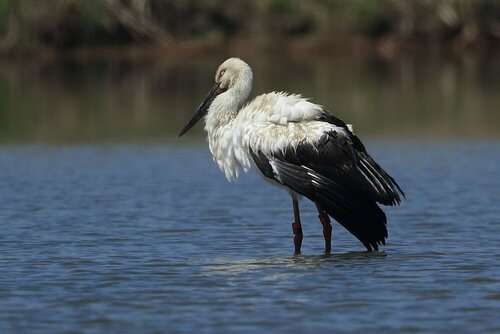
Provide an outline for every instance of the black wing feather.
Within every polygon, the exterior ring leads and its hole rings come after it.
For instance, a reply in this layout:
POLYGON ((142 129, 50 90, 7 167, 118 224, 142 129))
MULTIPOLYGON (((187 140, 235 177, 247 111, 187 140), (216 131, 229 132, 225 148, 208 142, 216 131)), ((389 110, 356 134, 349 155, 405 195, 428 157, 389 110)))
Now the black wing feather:
POLYGON ((282 183, 286 185, 294 191, 303 195, 322 206, 327 212, 331 216, 362 242, 368 250, 378 250, 378 244, 384 243, 387 236, 386 221, 386 217, 383 211, 372 201, 368 201, 340 183, 331 180, 321 175, 306 167, 277 160, 272 161, 277 170, 282 183))
MULTIPOLYGON (((405 197, 404 192, 394 179, 381 168, 366 151, 365 147, 361 141, 355 134, 350 131, 345 122, 329 113, 326 109, 319 120, 329 123, 342 128, 348 137, 341 136, 329 134, 327 144, 324 144, 326 150, 339 151, 340 148, 343 152, 345 162, 352 162, 352 165, 347 166, 347 173, 341 176, 348 179, 351 184, 356 184, 363 191, 367 193, 371 193, 371 197, 377 202, 384 205, 395 205, 401 203, 401 197, 405 197)), ((325 171, 333 177, 338 175, 331 175, 331 166, 327 166, 325 171)), ((319 156, 312 156, 311 160, 318 160, 319 156)), ((321 153, 321 161, 323 156, 321 153)))
POLYGON ((334 130, 324 134, 314 146, 304 141, 296 147, 277 152, 269 156, 259 152, 251 152, 255 163, 263 175, 280 183, 320 205, 337 221, 362 242, 368 250, 378 250, 378 244, 384 244, 387 237, 386 218, 385 214, 377 204, 392 205, 399 204, 404 193, 394 179, 389 175, 370 157, 360 139, 351 132, 343 121, 325 111, 319 120, 332 124, 343 129, 343 134, 334 130))

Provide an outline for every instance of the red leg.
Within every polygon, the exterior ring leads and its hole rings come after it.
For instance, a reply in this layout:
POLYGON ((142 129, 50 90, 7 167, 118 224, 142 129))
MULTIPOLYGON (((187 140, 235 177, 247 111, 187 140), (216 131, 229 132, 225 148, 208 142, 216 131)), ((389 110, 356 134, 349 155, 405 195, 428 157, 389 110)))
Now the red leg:
POLYGON ((331 251, 331 242, 332 228, 330 219, 327 213, 317 204, 316 205, 319 213, 318 217, 323 227, 323 232, 325 243, 325 253, 329 254, 331 251))
POLYGON ((301 226, 300 222, 293 222, 292 225, 294 235, 294 239, 295 253, 296 255, 301 253, 301 248, 303 237, 302 229, 301 226))
POLYGON ((302 229, 301 225, 299 208, 298 203, 296 197, 292 195, 293 204, 294 212, 294 217, 295 221, 296 222, 292 223, 292 227, 294 235, 294 239, 295 253, 297 255, 301 253, 301 248, 303 237, 302 229))

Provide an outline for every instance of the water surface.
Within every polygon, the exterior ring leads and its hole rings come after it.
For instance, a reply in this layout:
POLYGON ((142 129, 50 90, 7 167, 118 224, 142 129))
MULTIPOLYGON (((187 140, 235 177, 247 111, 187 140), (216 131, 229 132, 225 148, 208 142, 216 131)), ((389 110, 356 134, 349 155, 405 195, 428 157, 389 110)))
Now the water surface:
MULTIPOLYGON (((464 57, 445 57, 415 54, 389 59, 366 56, 320 56, 299 58, 288 55, 244 56, 254 70, 254 88, 252 96, 272 91, 284 91, 303 94, 354 126, 356 131, 364 135, 402 137, 500 137, 500 58, 489 54, 464 57)), ((0 63, 0 142, 10 143, 39 141, 54 143, 112 141, 162 140, 176 135, 208 92, 212 84, 216 68, 229 54, 210 57, 194 57, 175 62, 158 59, 140 61, 77 61, 34 63, 0 63)), ((200 128, 196 126, 190 134, 201 134, 200 128)))
POLYGON ((367 140, 370 151, 398 180, 407 192, 407 199, 401 207, 387 209, 389 224, 389 242, 379 253, 365 253, 363 246, 336 223, 333 232, 333 256, 324 256, 321 228, 312 205, 304 201, 302 205, 304 232, 303 256, 293 256, 291 201, 286 193, 263 182, 255 172, 242 176, 238 182, 229 185, 213 163, 205 145, 181 146, 176 141, 155 144, 9 145, 0 147, 0 219, 2 230, 0 237, 0 329, 1 333, 60 332, 112 332, 235 333, 290 332, 317 333, 321 331, 386 333, 463 332, 498 333, 500 329, 500 249, 499 172, 500 142, 493 140, 441 141, 393 141, 367 140))

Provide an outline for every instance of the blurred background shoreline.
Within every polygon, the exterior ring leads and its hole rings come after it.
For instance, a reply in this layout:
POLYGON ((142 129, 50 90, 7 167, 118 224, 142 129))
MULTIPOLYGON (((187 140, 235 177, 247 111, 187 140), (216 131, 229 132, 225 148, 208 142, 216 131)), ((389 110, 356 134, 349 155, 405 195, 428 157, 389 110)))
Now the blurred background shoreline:
MULTIPOLYGON (((500 101, 500 2, 489 0, 396 1, 390 0, 319 1, 279 0, 243 1, 77 0, 0 0, 0 143, 62 143, 108 141, 166 140, 173 137, 203 97, 211 83, 216 66, 226 58, 238 55, 253 67, 255 80, 253 96, 275 90, 300 93, 323 105, 337 116, 353 123, 360 136, 411 138, 498 138, 500 101)), ((203 138, 200 126, 194 133, 203 138)))
POLYGON ((500 2, 491 0, 396 1, 392 0, 314 1, 292 0, 224 1, 96 0, 81 1, 77 0, 0 0, 0 53, 4 58, 33 57, 134 57, 142 55, 183 56, 187 54, 210 53, 221 48, 237 50, 286 51, 294 53, 311 52, 327 53, 336 52, 347 53, 372 51, 388 57, 403 51, 436 50, 454 53, 498 51, 500 36, 500 2))

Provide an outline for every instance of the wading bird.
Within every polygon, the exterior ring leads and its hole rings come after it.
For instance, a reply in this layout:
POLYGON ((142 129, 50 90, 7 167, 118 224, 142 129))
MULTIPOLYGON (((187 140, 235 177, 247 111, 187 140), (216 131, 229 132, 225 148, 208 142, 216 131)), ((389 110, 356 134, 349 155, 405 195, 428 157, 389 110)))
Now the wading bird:
POLYGON ((394 179, 390 176, 370 157, 361 141, 343 121, 332 115, 321 106, 310 102, 299 95, 274 92, 257 96, 252 102, 247 102, 252 87, 253 75, 250 66, 239 58, 230 58, 220 65, 215 76, 215 84, 179 135, 183 135, 204 116, 209 147, 214 159, 229 181, 236 179, 241 171, 246 171, 254 164, 262 176, 287 189, 291 195, 294 214, 293 228, 295 253, 300 253, 303 236, 299 211, 298 198, 302 195, 315 203, 323 229, 326 254, 331 252, 331 229, 329 215, 361 241, 368 251, 377 250, 380 244, 384 244, 387 236, 386 215, 377 204, 390 205, 399 204, 404 193, 394 179))

